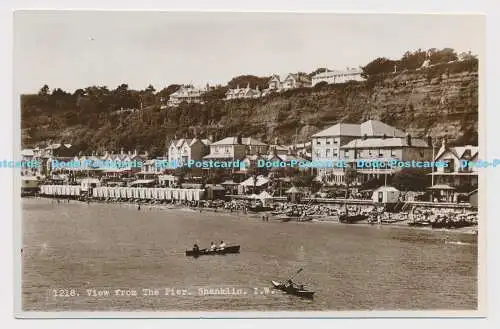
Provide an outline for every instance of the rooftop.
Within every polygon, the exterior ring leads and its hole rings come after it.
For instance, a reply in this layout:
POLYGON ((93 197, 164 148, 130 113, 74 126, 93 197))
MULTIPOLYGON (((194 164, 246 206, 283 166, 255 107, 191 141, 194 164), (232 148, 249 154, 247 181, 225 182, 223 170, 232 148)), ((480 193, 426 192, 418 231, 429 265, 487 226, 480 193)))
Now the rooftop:
POLYGON ((376 148, 399 147, 417 147, 426 148, 430 147, 427 142, 421 139, 411 138, 411 146, 406 142, 408 142, 406 138, 372 138, 370 139, 358 139, 350 141, 349 143, 341 147, 343 149, 351 149, 355 148, 359 149, 366 148, 376 148))
POLYGON ((396 128, 377 120, 369 120, 359 124, 339 123, 328 128, 313 135, 312 137, 331 137, 342 136, 361 137, 365 136, 372 137, 383 137, 384 135, 388 137, 404 137, 406 133, 396 128))

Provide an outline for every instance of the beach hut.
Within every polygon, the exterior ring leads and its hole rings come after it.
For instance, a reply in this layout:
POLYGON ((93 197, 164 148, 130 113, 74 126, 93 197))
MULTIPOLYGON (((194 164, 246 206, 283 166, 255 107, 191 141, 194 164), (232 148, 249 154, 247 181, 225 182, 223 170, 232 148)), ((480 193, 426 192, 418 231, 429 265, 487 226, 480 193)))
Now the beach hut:
POLYGON ((272 202, 272 197, 268 192, 264 191, 258 195, 258 199, 263 203, 261 204, 265 207, 271 200, 272 202))
POLYGON ((165 189, 159 189, 158 194, 158 199, 163 200, 165 199, 165 189))
POLYGON ((83 191, 87 191, 91 188, 100 187, 101 185, 99 179, 95 178, 85 178, 81 180, 80 185, 83 191))
POLYGON ((179 198, 179 190, 177 189, 172 189, 172 199, 174 200, 178 200, 179 198))
POLYGON ((156 188, 152 189, 152 198, 155 199, 159 199, 159 188, 156 188))
POLYGON ((288 198, 289 201, 295 203, 300 202, 301 194, 299 189, 293 186, 285 192, 287 194, 288 198))
POLYGON ((453 202, 453 200, 455 188, 448 185, 443 184, 439 185, 438 183, 438 185, 434 185, 428 188, 428 190, 430 190, 432 196, 432 200, 434 201, 443 202, 453 202))
POLYGON ((152 199, 152 189, 150 188, 146 188, 145 193, 145 198, 148 199, 152 199))
POLYGON ((400 195, 400 191, 397 189, 393 187, 389 186, 381 186, 373 191, 372 198, 372 199, 374 203, 385 204, 393 204, 398 202, 400 195))
POLYGON ((165 191, 165 199, 170 200, 172 200, 173 199, 172 190, 171 188, 166 188, 165 191))
POLYGON ((185 200, 187 199, 186 192, 187 192, 186 189, 180 189, 179 192, 179 199, 181 200, 185 200))
POLYGON ((141 199, 145 199, 145 188, 141 188, 137 190, 139 190, 139 198, 141 199))
POLYGON ((127 187, 126 190, 126 196, 128 199, 132 199, 134 196, 134 190, 131 188, 127 187))

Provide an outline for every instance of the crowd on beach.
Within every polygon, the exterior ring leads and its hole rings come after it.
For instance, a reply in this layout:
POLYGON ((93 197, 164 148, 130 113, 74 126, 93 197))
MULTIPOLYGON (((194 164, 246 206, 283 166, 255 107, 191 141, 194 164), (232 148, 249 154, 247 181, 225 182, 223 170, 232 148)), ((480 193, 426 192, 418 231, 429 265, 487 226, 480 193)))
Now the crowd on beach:
MULTIPOLYGON (((187 208, 202 212, 207 211, 218 212, 237 213, 238 215, 259 214, 263 221, 268 221, 270 217, 276 219, 284 216, 297 217, 307 217, 316 221, 324 221, 337 222, 339 217, 347 213, 351 215, 366 215, 367 219, 360 223, 392 224, 396 223, 407 224, 414 226, 424 226, 428 225, 437 228, 453 228, 477 225, 478 212, 462 209, 445 209, 426 207, 415 207, 406 211, 396 212, 385 211, 384 206, 365 205, 325 204, 316 204, 312 203, 304 204, 288 202, 274 202, 265 206, 260 200, 233 200, 229 201, 219 200, 183 201, 127 199, 117 198, 109 198, 102 200, 83 198, 79 200, 88 203, 92 202, 111 203, 124 203, 137 205, 137 209, 141 211, 141 205, 162 205, 171 208, 187 208)), ((70 198, 55 198, 54 203, 69 202, 70 198)))

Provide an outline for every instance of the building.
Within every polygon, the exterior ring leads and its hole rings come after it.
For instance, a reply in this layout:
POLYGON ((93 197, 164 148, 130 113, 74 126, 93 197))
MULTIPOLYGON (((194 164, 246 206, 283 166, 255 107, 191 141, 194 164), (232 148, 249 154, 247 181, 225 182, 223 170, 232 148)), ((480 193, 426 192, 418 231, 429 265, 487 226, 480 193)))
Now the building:
POLYGON ((169 163, 185 163, 191 160, 196 160, 198 161, 203 159, 203 157, 209 153, 210 147, 211 142, 207 139, 202 139, 194 138, 192 139, 176 139, 171 141, 168 150, 168 159, 169 163))
MULTIPOLYGON (((412 160, 432 160, 431 148, 428 143, 420 139, 415 139, 396 128, 377 120, 369 120, 360 124, 339 123, 315 134, 312 137, 312 161, 316 162, 337 161, 342 160, 352 164, 359 159, 388 161, 394 159, 403 161, 412 160)), ((328 184, 345 185, 344 175, 345 168, 317 168, 318 179, 328 184)), ((382 174, 394 174, 386 169, 356 170, 364 175, 359 176, 359 183, 382 174)))
MULTIPOLYGON (((40 159, 37 155, 36 157, 33 149, 24 149, 22 150, 21 151, 21 160, 25 163, 30 162, 34 160, 36 161, 40 161, 40 159)), ((41 170, 40 166, 41 162, 39 162, 39 167, 33 166, 31 168, 27 166, 23 166, 21 169, 21 175, 24 176, 36 176, 41 174, 41 170)))
POLYGON ((175 92, 171 94, 169 99, 167 102, 167 106, 174 107, 179 106, 182 102, 191 103, 196 103, 203 104, 203 99, 202 97, 206 90, 195 88, 192 86, 181 86, 181 88, 175 92))
POLYGON ((239 86, 238 85, 236 89, 229 89, 226 93, 226 100, 241 99, 250 99, 259 98, 262 96, 262 92, 259 90, 258 85, 255 89, 251 89, 249 83, 246 88, 239 88, 239 86))
POLYGON ((380 161, 386 163, 393 160, 400 161, 432 161, 432 144, 430 140, 425 140, 411 137, 409 134, 404 137, 383 138, 370 138, 356 139, 341 147, 341 157, 355 169, 359 175, 358 182, 362 183, 374 178, 378 178, 382 175, 392 175, 402 169, 395 167, 377 168, 369 167, 365 168, 362 164, 380 161))
POLYGON ((448 167, 435 168, 432 174, 433 178, 433 185, 439 185, 448 186, 460 190, 469 192, 478 187, 478 168, 473 166, 464 166, 464 161, 478 161, 479 152, 478 147, 469 145, 452 147, 447 145, 445 140, 443 140, 442 144, 435 157, 434 161, 444 161, 448 163, 448 167))
POLYGON ((373 191, 372 197, 372 201, 377 204, 395 204, 399 201, 400 195, 400 191, 397 189, 393 187, 389 186, 381 186, 373 191))
POLYGON ((303 73, 291 73, 285 76, 273 75, 270 80, 268 89, 265 91, 270 92, 278 92, 293 89, 307 87, 311 87, 311 78, 307 74, 303 73))
POLYGON ((265 154, 268 149, 268 145, 260 141, 250 137, 244 138, 240 136, 236 137, 227 137, 210 145, 210 153, 203 158, 207 160, 213 159, 216 160, 241 160, 249 155, 265 154))
POLYGON ((345 83, 349 81, 362 81, 366 80, 362 76, 362 70, 358 68, 346 68, 346 70, 331 70, 325 69, 325 71, 318 73, 312 77, 312 87, 321 82, 325 82, 328 84, 334 84, 345 83))

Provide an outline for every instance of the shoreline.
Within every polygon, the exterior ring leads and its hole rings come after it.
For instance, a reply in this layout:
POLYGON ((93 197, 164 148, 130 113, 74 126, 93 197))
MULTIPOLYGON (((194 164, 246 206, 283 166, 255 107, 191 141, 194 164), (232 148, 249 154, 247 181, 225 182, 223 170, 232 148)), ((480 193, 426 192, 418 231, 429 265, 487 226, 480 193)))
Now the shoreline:
MULTIPOLYGON (((226 217, 236 217, 246 219, 252 219, 262 221, 263 223, 270 222, 280 222, 280 218, 273 215, 268 212, 245 212, 241 210, 236 211, 232 211, 228 209, 220 208, 196 207, 192 207, 180 204, 159 204, 137 203, 129 201, 119 201, 121 202, 109 201, 93 200, 89 202, 78 200, 68 200, 71 202, 60 202, 64 204, 78 203, 81 204, 95 204, 118 205, 132 207, 136 207, 140 204, 141 210, 171 210, 196 212, 201 214, 206 212, 207 213, 222 215, 226 217), (267 222, 262 219, 264 215, 268 216, 267 222)), ((326 216, 322 217, 318 217, 306 222, 291 220, 287 223, 315 224, 332 225, 332 224, 339 225, 372 227, 376 228, 385 227, 399 229, 434 232, 441 232, 471 235, 477 235, 478 226, 467 227, 455 229, 450 229, 409 226, 407 220, 391 223, 385 223, 379 224, 364 222, 350 224, 340 223, 337 216, 326 216)), ((41 196, 22 198, 23 199, 46 200, 44 201, 57 200, 57 198, 53 198, 41 196)))

